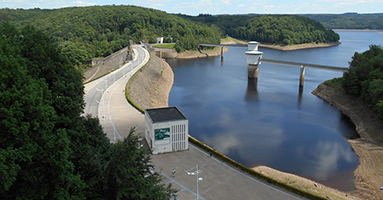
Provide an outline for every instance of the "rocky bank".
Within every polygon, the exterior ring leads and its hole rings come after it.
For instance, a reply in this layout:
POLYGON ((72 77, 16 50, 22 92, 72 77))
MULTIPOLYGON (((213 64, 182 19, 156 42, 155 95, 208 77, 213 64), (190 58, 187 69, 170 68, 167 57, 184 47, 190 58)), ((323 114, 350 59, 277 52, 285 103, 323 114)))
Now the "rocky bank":
POLYGON ((344 114, 348 116, 355 125, 356 129, 360 136, 360 138, 356 139, 348 140, 356 154, 358 155, 360 164, 354 173, 356 177, 355 182, 356 189, 350 193, 362 199, 383 199, 383 191, 379 188, 383 186, 383 125, 382 121, 378 119, 377 114, 367 107, 363 101, 357 97, 346 94, 339 86, 335 87, 332 87, 324 83, 319 85, 317 89, 312 92, 315 95, 323 99, 338 109, 344 114))

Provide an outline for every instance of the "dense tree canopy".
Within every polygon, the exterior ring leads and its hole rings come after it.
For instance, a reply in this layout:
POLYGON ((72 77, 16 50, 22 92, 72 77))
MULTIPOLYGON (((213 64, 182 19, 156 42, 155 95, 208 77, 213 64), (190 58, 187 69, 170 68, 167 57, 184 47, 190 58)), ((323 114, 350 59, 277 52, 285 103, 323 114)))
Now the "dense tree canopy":
POLYGON ((141 150, 136 148, 138 142, 132 132, 126 140, 112 146, 103 132, 98 119, 81 115, 83 111, 83 87, 81 74, 71 66, 69 61, 44 33, 28 25, 20 31, 8 23, 0 23, 0 199, 168 199, 172 194, 172 189, 161 186, 159 176, 150 172, 152 166, 148 164, 149 157, 141 150), (138 189, 145 185, 146 190, 138 189))
POLYGON ((305 14, 304 16, 317 21, 323 24, 324 27, 331 29, 369 29, 382 30, 383 28, 383 13, 369 14, 347 13, 343 13, 345 14, 305 14))
POLYGON ((343 80, 343 87, 347 93, 355 95, 360 96, 375 110, 378 112, 379 117, 383 120, 383 50, 381 46, 371 45, 369 50, 362 53, 355 53, 350 64, 350 68, 348 72, 344 73, 343 80))
POLYGON ((0 9, 0 21, 9 21, 17 27, 21 27, 27 25, 32 25, 48 34, 52 39, 62 50, 62 52, 68 56, 72 64, 79 65, 82 63, 90 63, 91 59, 95 57, 104 57, 126 46, 129 39, 137 43, 146 39, 152 43, 156 42, 156 37, 164 37, 164 42, 175 42, 177 50, 181 51, 185 49, 196 49, 199 42, 210 43, 219 43, 222 33, 220 29, 215 26, 208 26, 204 24, 184 19, 180 17, 157 10, 133 6, 121 6, 103 6, 81 7, 74 7, 51 10, 45 10, 35 9, 27 10, 19 9, 15 10, 11 9, 0 9))
POLYGON ((318 22, 305 17, 294 15, 224 15, 214 16, 201 14, 197 17, 184 16, 184 17, 210 24, 215 24, 224 30, 229 35, 236 38, 246 40, 253 40, 265 43, 287 45, 292 44, 313 43, 311 42, 322 43, 337 42, 340 36, 331 30, 327 30, 318 22))

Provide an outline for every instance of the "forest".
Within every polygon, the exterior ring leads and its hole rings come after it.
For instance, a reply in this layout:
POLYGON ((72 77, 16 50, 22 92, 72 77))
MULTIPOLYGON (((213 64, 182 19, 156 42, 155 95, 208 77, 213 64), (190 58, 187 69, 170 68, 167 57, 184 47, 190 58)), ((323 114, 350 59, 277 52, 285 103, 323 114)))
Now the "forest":
POLYGON ((68 57, 73 65, 90 64, 92 58, 99 57, 105 57, 116 51, 121 49, 127 45, 128 40, 138 43, 145 40, 152 43, 156 43, 156 37, 164 37, 164 42, 176 42, 175 48, 178 51, 193 49, 197 49, 199 43, 220 43, 220 38, 224 35, 223 31, 213 24, 209 26, 202 23, 189 20, 157 10, 133 6, 126 6, 122 5, 118 6, 110 6, 73 7, 49 10, 45 9, 0 9, 0 21, 7 21, 19 28, 26 25, 30 25, 45 32, 51 39, 68 57))
POLYGON ((375 45, 371 45, 369 50, 362 53, 355 53, 350 64, 350 69, 342 75, 344 76, 337 82, 341 82, 342 86, 346 93, 362 98, 372 109, 378 113, 378 117, 383 121, 383 50, 381 46, 375 45))
POLYGON ((383 30, 383 13, 368 14, 348 13, 342 14, 306 14, 302 16, 304 16, 317 21, 321 23, 325 27, 328 29, 364 29, 383 30))
POLYGON ((98 119, 91 116, 83 116, 84 102, 83 103, 84 88, 80 72, 73 67, 56 43, 52 43, 50 38, 41 31, 29 26, 19 29, 6 22, 0 22, 0 154, 0 199, 60 199, 64 200, 73 199, 144 199, 151 200, 162 199, 166 200, 173 196, 174 192, 170 185, 164 186, 158 173, 153 173, 153 166, 149 163, 150 157, 143 148, 137 148, 139 144, 138 137, 132 128, 128 137, 112 145, 104 133, 98 119))
POLYGON ((273 44, 286 45, 308 43, 325 43, 336 42, 340 39, 338 34, 331 30, 327 30, 321 23, 302 16, 294 15, 216 15, 214 16, 206 14, 200 14, 199 16, 195 17, 180 15, 186 18, 212 25, 212 24, 216 25, 225 31, 225 33, 235 38, 249 41, 253 40, 264 43, 273 44))
POLYGON ((92 58, 104 57, 126 46, 128 40, 138 43, 145 40, 151 43, 156 42, 156 37, 164 37, 164 43, 175 42, 174 48, 179 52, 186 50, 196 50, 199 43, 208 43, 219 44, 221 38, 227 35, 244 40, 254 40, 265 43, 284 45, 316 42, 321 43, 335 42, 339 40, 339 36, 331 30, 327 30, 319 23, 303 16, 287 15, 219 15, 215 16, 202 14, 196 17, 178 14, 176 15, 153 9, 134 6, 112 6, 71 7, 51 10, 45 9, 0 9, 0 21, 7 21, 19 28, 30 25, 45 32, 69 59, 72 64, 80 69, 89 66, 92 58))

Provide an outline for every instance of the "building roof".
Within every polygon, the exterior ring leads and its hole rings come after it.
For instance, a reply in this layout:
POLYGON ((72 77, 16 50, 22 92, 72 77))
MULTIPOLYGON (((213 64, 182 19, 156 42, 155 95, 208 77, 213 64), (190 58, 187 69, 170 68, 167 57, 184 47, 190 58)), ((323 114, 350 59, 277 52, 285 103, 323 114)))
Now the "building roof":
POLYGON ((165 122, 168 121, 187 120, 187 119, 181 112, 177 107, 166 107, 164 108, 146 109, 145 112, 148 113, 148 114, 151 119, 153 123, 165 122))

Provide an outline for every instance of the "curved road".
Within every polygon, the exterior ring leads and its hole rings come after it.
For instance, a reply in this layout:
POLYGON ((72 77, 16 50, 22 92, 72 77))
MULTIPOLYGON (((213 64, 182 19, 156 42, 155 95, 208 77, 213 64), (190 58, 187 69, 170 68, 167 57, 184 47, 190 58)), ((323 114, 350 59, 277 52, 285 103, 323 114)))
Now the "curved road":
MULTIPOLYGON (((212 157, 189 143, 189 150, 152 156, 152 162, 155 166, 157 171, 164 176, 163 184, 167 184, 171 183, 174 189, 180 190, 177 194, 179 200, 194 200, 197 196, 197 183, 196 176, 190 176, 184 171, 190 169, 198 165, 202 171, 198 176, 203 179, 198 183, 199 199, 205 200, 240 199, 280 199, 289 200, 302 198, 293 194, 284 191, 272 185, 267 184, 237 170, 219 160, 212 157), (171 176, 172 169, 176 169, 176 177, 171 176)), ((91 83, 86 86, 86 112, 96 116, 100 116, 100 120, 105 132, 112 142, 126 137, 131 127, 136 127, 137 133, 143 133, 144 129, 144 116, 131 106, 127 101, 124 94, 124 88, 131 75, 147 62, 148 57, 148 53, 140 47, 135 47, 138 53, 138 57, 130 64, 121 68, 123 74, 117 79, 118 70, 115 75, 113 73, 94 83, 91 83)))

